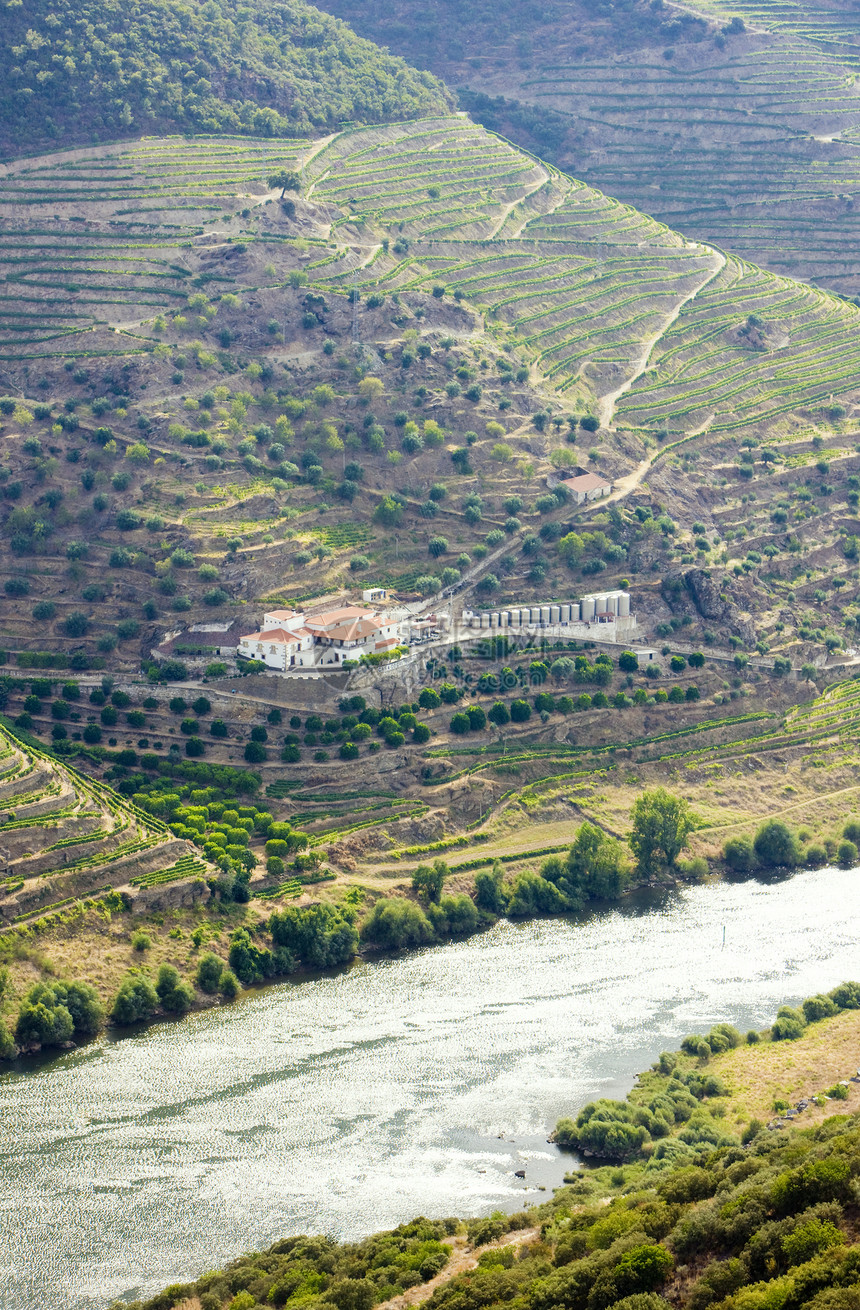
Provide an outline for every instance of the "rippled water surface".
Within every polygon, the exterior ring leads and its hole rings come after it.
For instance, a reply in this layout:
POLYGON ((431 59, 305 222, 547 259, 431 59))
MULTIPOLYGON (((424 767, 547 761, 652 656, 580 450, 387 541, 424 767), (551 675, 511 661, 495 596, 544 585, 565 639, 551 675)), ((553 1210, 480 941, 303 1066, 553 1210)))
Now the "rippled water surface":
POLYGON ((462 942, 247 996, 239 1003, 117 1041, 100 1041, 37 1070, 0 1077, 0 1305, 5 1310, 104 1306, 113 1299, 183 1280, 288 1233, 310 1229, 352 1239, 411 1217, 520 1208, 540 1184, 555 1185, 571 1162, 544 1141, 555 1120, 597 1094, 621 1094, 658 1051, 722 1018, 746 1027, 765 1025, 778 1005, 860 974, 858 872, 825 870, 766 885, 753 882, 698 887, 575 920, 507 924, 462 942))

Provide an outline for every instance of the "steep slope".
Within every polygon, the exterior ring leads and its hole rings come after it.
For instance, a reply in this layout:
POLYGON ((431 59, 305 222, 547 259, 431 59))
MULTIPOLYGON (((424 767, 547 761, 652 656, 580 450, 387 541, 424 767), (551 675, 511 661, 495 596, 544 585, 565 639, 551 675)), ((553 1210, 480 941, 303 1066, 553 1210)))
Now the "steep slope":
POLYGON ((617 397, 629 425, 688 431, 702 426, 743 428, 815 405, 853 388, 860 351, 856 341, 857 311, 834 297, 696 246, 625 206, 525 158, 498 141, 487 154, 487 136, 453 120, 442 123, 343 135, 318 153, 308 170, 314 195, 349 205, 350 215, 380 234, 397 229, 402 249, 377 250, 367 270, 353 274, 354 257, 346 257, 343 271, 331 263, 323 274, 328 285, 431 289, 435 285, 469 297, 509 324, 517 344, 560 394, 584 399, 617 397), (483 191, 492 208, 462 210, 464 196, 475 203, 487 167, 502 175, 505 191, 483 191), (751 314, 765 327, 767 342, 761 345, 742 334, 751 314))
POLYGON ((853 297, 860 289, 850 251, 856 246, 860 184, 860 94, 854 80, 858 55, 856 23, 848 10, 801 5, 709 3, 692 8, 660 3, 547 4, 525 10, 515 4, 443 3, 431 14, 411 1, 355 5, 352 0, 325 0, 323 7, 461 89, 461 103, 480 122, 511 137, 590 183, 696 238, 718 244, 775 271, 815 280, 853 297))
POLYGON ((270 2, 249 8, 233 0, 186 4, 173 0, 83 2, 59 14, 49 0, 15 0, 5 7, 0 46, 6 76, 0 94, 0 156, 48 148, 52 142, 71 144, 165 130, 240 132, 259 137, 335 126, 341 120, 382 121, 444 110, 450 98, 436 79, 358 37, 346 26, 300 0, 288 5, 270 2))
POLYGON ((360 583, 384 583, 415 599, 460 583, 486 604, 561 596, 630 582, 642 622, 662 637, 676 602, 654 594, 657 578, 675 587, 690 573, 703 640, 713 619, 750 647, 766 634, 840 644, 856 589, 857 461, 850 417, 860 354, 855 306, 700 246, 455 116, 344 132, 322 141, 255 144, 233 138, 159 139, 16 162, 0 181, 3 318, 0 487, 7 547, 2 556, 4 639, 10 653, 132 671, 169 632, 180 650, 219 646, 205 625, 250 619, 242 604, 344 595, 360 583), (617 480, 614 505, 577 510, 544 481, 580 466, 617 480), (282 167, 300 173, 301 194, 286 200, 265 179, 282 167), (794 601, 818 604, 831 583, 841 591, 825 615, 811 615, 794 601), (720 585, 693 576, 706 566, 718 571, 720 585), (574 527, 588 538, 558 546, 574 527))
POLYGON ((0 884, 0 927, 30 923, 41 916, 109 892, 118 887, 148 890, 204 874, 208 869, 188 842, 175 839, 164 823, 144 813, 103 784, 86 777, 41 751, 34 740, 26 742, 0 727, 0 848, 4 877, 0 884))

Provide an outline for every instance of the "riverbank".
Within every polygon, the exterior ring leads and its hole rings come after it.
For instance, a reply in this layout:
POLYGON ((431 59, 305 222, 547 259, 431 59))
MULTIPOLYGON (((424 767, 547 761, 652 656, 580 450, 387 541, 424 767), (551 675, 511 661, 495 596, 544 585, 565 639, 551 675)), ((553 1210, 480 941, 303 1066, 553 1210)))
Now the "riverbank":
POLYGON ((763 1028, 786 998, 799 1000, 853 973, 860 920, 851 874, 836 870, 794 876, 773 887, 749 881, 695 886, 572 918, 499 923, 483 934, 267 988, 248 990, 234 1005, 192 1013, 183 1021, 100 1038, 21 1073, 13 1067, 0 1078, 0 1118, 6 1127, 0 1203, 17 1217, 0 1240, 7 1310, 53 1303, 70 1310, 101 1310, 116 1297, 140 1298, 296 1233, 326 1231, 349 1243, 423 1215, 513 1213, 548 1196, 537 1187, 560 1185, 572 1159, 545 1141, 557 1121, 597 1097, 623 1097, 657 1052, 677 1049, 683 1038, 727 1019, 742 1032, 763 1028), (45 1233, 63 1230, 63 1243, 45 1242, 45 1233))
POLYGON ((648 1185, 668 1166, 693 1163, 702 1150, 745 1145, 762 1132, 774 1133, 791 1126, 814 1127, 834 1113, 860 1112, 860 1071, 857 1067, 860 1044, 860 984, 848 982, 805 999, 799 1006, 783 1005, 767 1028, 741 1032, 732 1024, 719 1022, 706 1033, 686 1036, 680 1050, 662 1053, 649 1070, 639 1075, 624 1101, 605 1099, 583 1106, 576 1117, 559 1120, 552 1139, 599 1161, 614 1160, 620 1165, 627 1185, 648 1185))
MULTIPOLYGON (((117 893, 70 905, 0 935, 0 956, 6 985, 0 989, 0 1015, 20 1046, 31 1052, 40 1049, 37 1035, 21 1040, 19 1010, 32 986, 74 982, 92 990, 92 1003, 101 1011, 101 1021, 75 1037, 90 1037, 107 1020, 124 1026, 136 1019, 166 1018, 232 1002, 240 989, 315 977, 321 968, 343 966, 354 960, 381 958, 393 951, 437 945, 481 933, 506 914, 519 921, 579 910, 584 900, 557 886, 563 858, 547 859, 543 850, 481 868, 453 870, 436 860, 433 886, 420 885, 416 879, 373 886, 354 881, 319 882, 287 900, 256 896, 241 903, 200 887, 202 896, 178 898, 173 908, 131 912, 130 900, 117 893), (118 1011, 115 1001, 122 989, 141 981, 159 987, 146 1013, 118 1011), (172 970, 186 991, 181 1005, 159 1004, 161 976, 172 970)), ((620 847, 613 843, 610 851, 619 871, 596 889, 614 893, 613 901, 655 883, 632 877, 621 861, 620 847)), ((680 883, 681 869, 661 880, 664 887, 680 883)), ((0 1041, 0 1058, 14 1055, 10 1041, 0 1041)), ((43 1040, 46 1047, 66 1045, 70 1032, 61 1041, 43 1040)), ((598 910, 611 902, 595 898, 591 903, 598 910)))
MULTIPOLYGON (((190 990, 180 1012, 155 1005, 142 1021, 174 1021, 183 1015, 234 1003, 235 987, 200 986, 201 962, 207 960, 215 975, 238 975, 239 991, 290 982, 301 984, 319 977, 320 968, 383 959, 393 951, 414 950, 465 939, 484 931, 505 916, 496 897, 500 886, 512 901, 511 889, 522 885, 526 894, 518 897, 515 923, 571 914, 553 883, 539 877, 533 858, 494 866, 495 889, 487 870, 448 871, 437 904, 426 902, 408 880, 383 891, 356 883, 322 883, 286 905, 288 918, 311 921, 318 911, 334 916, 351 938, 338 944, 339 955, 326 959, 325 948, 308 951, 309 958, 275 951, 272 929, 285 905, 256 898, 242 904, 212 896, 168 909, 133 915, 120 895, 74 905, 0 937, 0 956, 6 985, 0 989, 0 1013, 14 1035, 18 1007, 33 984, 73 980, 92 988, 104 1022, 110 1022, 113 1003, 125 980, 141 977, 155 983, 162 969, 175 970, 190 990), (391 906, 399 913, 371 941, 365 925, 391 906)), ((702 878, 695 868, 685 876, 679 866, 671 876, 664 870, 659 878, 639 879, 629 875, 618 884, 618 896, 612 901, 593 900, 584 908, 588 914, 606 914, 615 905, 634 906, 702 882, 720 882, 720 874, 702 878)), ((41 1048, 38 1041, 28 1041, 25 1053, 34 1054, 41 1048)), ((14 1054, 7 1043, 6 1058, 14 1054)))
MULTIPOLYGON (((467 815, 453 803, 475 787, 482 796, 493 777, 504 790, 491 805, 455 835, 446 835, 440 814, 408 819, 392 792, 357 809, 350 797, 316 797, 320 810, 299 812, 291 792, 290 821, 273 818, 267 802, 227 809, 228 800, 184 783, 174 792, 133 793, 134 803, 152 809, 179 839, 196 843, 204 860, 220 859, 219 873, 202 864, 196 877, 174 875, 149 899, 130 886, 100 888, 90 900, 60 900, 0 933, 0 964, 7 968, 0 991, 0 1059, 14 1054, 13 1032, 19 1047, 57 1046, 92 1035, 106 1016, 126 1023, 209 1008, 250 987, 347 962, 367 952, 419 947, 468 937, 503 915, 519 920, 570 912, 656 887, 689 885, 728 871, 779 876, 780 867, 852 866, 859 863, 860 820, 850 814, 858 793, 852 756, 843 747, 827 766, 826 791, 815 781, 820 760, 809 757, 807 735, 772 752, 759 737, 731 744, 735 754, 718 765, 698 748, 638 762, 618 748, 582 769, 533 777, 539 755, 484 759, 445 782, 447 814, 462 829, 467 815), (19 1030, 19 1011, 34 983, 55 989, 58 982, 86 987, 91 1019, 84 1029, 69 1020, 19 1030), (305 950, 302 940, 274 943, 270 916, 308 915, 315 905, 341 922, 338 949, 305 950), (660 795, 685 816, 683 839, 667 852, 636 840, 639 801, 660 795), (417 885, 422 863, 447 858, 442 884, 433 891, 417 885), (573 879, 565 866, 572 844, 587 829, 602 847, 583 849, 573 879), (137 989, 134 1005, 115 1007, 122 987, 137 989), (425 832, 437 840, 401 844, 406 831, 425 832), (792 826, 811 811, 815 792, 815 819, 802 827, 792 826)), ((853 705, 854 684, 840 684, 808 708, 820 734, 853 705)))
MULTIPOLYGON (((289 1237, 189 1282, 175 1284, 148 1300, 116 1302, 112 1310, 248 1310, 269 1304, 343 1310, 345 1299, 368 1310, 461 1307, 468 1310, 512 1300, 526 1308, 628 1305, 697 1310, 717 1302, 726 1310, 780 1306, 796 1288, 802 1296, 791 1304, 807 1304, 817 1290, 844 1287, 860 1294, 860 1246, 857 1242, 856 1176, 860 1174, 860 1114, 846 1114, 847 1101, 836 1101, 840 1114, 830 1113, 779 1129, 750 1119, 743 1142, 701 1142, 684 1160, 600 1166, 575 1174, 549 1200, 509 1215, 437 1221, 422 1218, 345 1247, 323 1238, 289 1237), (387 1246, 398 1255, 380 1270, 387 1246), (740 1225, 731 1217, 740 1206, 746 1219, 740 1225)), ((860 1009, 812 1022, 796 1041, 773 1040, 766 1029, 764 1043, 750 1041, 714 1055, 710 1075, 734 1073, 739 1087, 726 1090, 721 1116, 735 1120, 767 1098, 776 1103, 798 1077, 821 1081, 813 1062, 825 1051, 837 1064, 860 1030, 860 1009)), ((661 1055, 627 1100, 638 1107, 672 1063, 675 1081, 711 1062, 683 1051, 661 1055)), ((712 1039, 715 1029, 684 1041, 685 1048, 712 1039)))

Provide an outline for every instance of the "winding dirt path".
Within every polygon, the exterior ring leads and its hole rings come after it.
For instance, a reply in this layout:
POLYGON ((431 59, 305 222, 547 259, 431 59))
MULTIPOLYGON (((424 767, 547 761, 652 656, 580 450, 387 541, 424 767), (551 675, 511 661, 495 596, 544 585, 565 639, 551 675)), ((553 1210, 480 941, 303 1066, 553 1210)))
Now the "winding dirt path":
POLYGON ((726 257, 722 252, 711 247, 711 267, 704 280, 682 298, 657 332, 645 343, 639 362, 630 376, 614 391, 601 398, 598 404, 601 427, 610 427, 613 418, 615 407, 618 401, 648 369, 651 356, 653 351, 679 316, 685 306, 693 300, 721 273, 727 262, 726 257))
POLYGON ((451 1239, 452 1253, 445 1268, 430 1281, 411 1288, 377 1307, 376 1310, 407 1310, 428 1300, 437 1288, 444 1285, 460 1274, 477 1267, 480 1253, 495 1248, 512 1245, 518 1249, 539 1237, 541 1231, 536 1227, 516 1231, 477 1248, 471 1248, 463 1235, 451 1239))
POLYGON ((486 237, 479 239, 483 241, 492 241, 497 237, 511 213, 550 181, 552 175, 545 171, 543 177, 531 187, 524 189, 524 194, 503 207, 500 218, 486 237))
MULTIPOLYGON (((615 480, 611 494, 606 498, 586 504, 582 509, 597 508, 612 502, 624 499, 642 483, 647 474, 667 451, 658 450, 643 459, 631 472, 622 477, 615 480)), ((688 440, 705 432, 715 417, 713 411, 697 429, 693 430, 685 435, 684 440, 688 440)))

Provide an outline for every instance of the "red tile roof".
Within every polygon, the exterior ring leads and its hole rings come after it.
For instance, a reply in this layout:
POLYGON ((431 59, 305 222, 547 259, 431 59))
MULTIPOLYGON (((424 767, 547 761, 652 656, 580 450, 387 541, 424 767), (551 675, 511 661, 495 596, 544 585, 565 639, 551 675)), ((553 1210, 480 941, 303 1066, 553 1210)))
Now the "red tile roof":
POLYGON ((606 480, 598 475, 593 473, 586 473, 572 478, 563 480, 563 485, 576 492, 580 492, 584 493, 601 488, 609 488, 611 484, 606 480))

